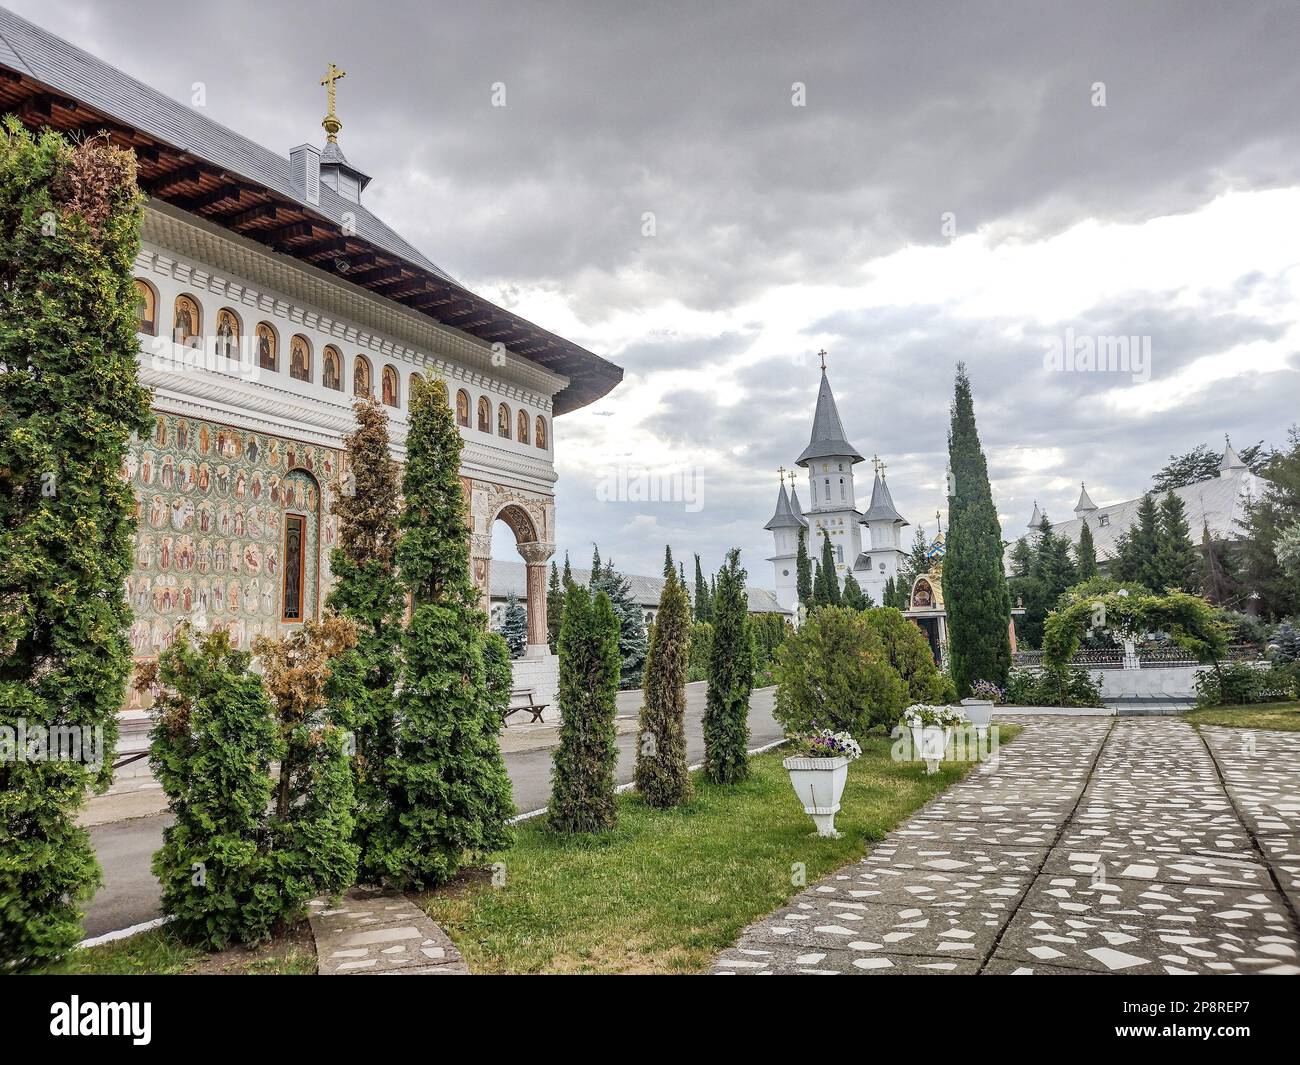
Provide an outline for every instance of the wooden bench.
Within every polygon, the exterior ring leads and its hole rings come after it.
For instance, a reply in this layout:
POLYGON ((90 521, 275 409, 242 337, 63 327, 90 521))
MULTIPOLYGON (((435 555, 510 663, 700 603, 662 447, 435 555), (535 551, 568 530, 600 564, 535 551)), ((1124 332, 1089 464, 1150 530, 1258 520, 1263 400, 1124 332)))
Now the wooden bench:
POLYGON ((508 727, 508 717, 515 712, 523 711, 531 713, 532 718, 530 723, 540 722, 545 724, 542 714, 549 704, 538 703, 534 690, 529 688, 512 690, 510 698, 510 703, 502 713, 503 727, 508 727))

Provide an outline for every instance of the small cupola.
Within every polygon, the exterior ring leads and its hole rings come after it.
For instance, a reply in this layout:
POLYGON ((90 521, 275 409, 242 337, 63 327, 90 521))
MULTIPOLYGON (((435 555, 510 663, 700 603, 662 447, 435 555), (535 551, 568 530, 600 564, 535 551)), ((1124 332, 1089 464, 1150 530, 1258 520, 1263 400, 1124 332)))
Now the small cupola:
POLYGON ((327 137, 325 146, 320 155, 319 166, 319 181, 350 201, 360 205, 362 194, 371 177, 350 164, 338 145, 337 136, 343 126, 336 113, 336 82, 346 76, 346 72, 340 70, 331 61, 326 75, 319 83, 327 88, 327 114, 322 121, 327 137))

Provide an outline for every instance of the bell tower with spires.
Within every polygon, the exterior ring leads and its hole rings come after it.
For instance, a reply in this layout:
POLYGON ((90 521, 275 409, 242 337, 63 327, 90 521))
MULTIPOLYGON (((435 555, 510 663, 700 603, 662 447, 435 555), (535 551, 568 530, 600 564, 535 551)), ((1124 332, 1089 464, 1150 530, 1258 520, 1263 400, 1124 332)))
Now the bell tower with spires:
POLYGON ((856 508, 853 466, 865 460, 847 439, 826 372, 826 354, 824 350, 818 353, 821 360, 821 376, 810 440, 795 463, 808 471, 809 505, 803 516, 808 521, 808 552, 815 561, 820 557, 823 530, 829 535, 836 564, 836 580, 841 581, 852 568, 861 550, 861 514, 856 508))
POLYGON ((776 595, 781 604, 796 611, 798 604, 796 566, 799 532, 806 527, 806 521, 795 509, 798 504, 793 488, 793 474, 791 492, 787 495, 785 484, 785 470, 782 466, 779 470, 779 491, 774 514, 764 527, 774 535, 774 555, 768 559, 774 566, 776 595))

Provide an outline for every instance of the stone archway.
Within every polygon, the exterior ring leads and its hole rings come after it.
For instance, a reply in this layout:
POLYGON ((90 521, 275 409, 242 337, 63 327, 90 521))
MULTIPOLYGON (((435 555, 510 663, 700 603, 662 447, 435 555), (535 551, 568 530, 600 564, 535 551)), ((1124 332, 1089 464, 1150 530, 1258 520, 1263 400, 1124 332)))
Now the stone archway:
POLYGON ((547 563, 556 550, 553 537, 554 507, 553 498, 473 480, 469 485, 471 520, 471 558, 473 579, 480 590, 482 609, 490 614, 492 535, 493 524, 500 519, 514 535, 516 549, 526 565, 526 589, 528 628, 526 658, 542 658, 549 654, 547 634, 547 563))

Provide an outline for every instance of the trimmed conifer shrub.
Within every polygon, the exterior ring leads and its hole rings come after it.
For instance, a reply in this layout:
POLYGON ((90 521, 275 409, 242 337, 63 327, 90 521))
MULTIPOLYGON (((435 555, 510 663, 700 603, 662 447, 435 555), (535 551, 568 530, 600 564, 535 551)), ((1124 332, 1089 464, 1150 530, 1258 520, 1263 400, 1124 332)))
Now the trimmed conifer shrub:
POLYGON ((74 146, 52 131, 34 137, 10 116, 0 127, 0 727, 73 731, 82 740, 79 756, 0 760, 0 971, 23 968, 57 957, 81 939, 79 904, 89 898, 101 878, 87 834, 75 821, 89 789, 108 785, 131 660, 124 585, 132 567, 135 501, 130 483, 121 475, 132 434, 148 427, 148 394, 138 381, 137 297, 131 272, 139 246, 141 207, 133 156, 95 138, 74 146))
POLYGON ((281 639, 257 638, 252 649, 261 662, 265 687, 275 710, 283 747, 276 784, 271 839, 287 903, 304 902, 315 895, 340 893, 356 880, 359 846, 354 840, 355 821, 352 758, 353 735, 339 725, 326 697, 333 666, 356 642, 356 624, 329 613, 321 623, 310 619, 281 639))
POLYGON ((814 590, 812 565, 807 546, 807 529, 800 527, 798 534, 798 543, 796 559, 796 588, 798 601, 806 606, 811 606, 814 590))
POLYGON ((388 766, 396 751, 394 686, 399 667, 399 648, 405 600, 396 565, 399 508, 399 465, 391 458, 387 415, 384 406, 372 396, 354 402, 355 431, 345 437, 349 478, 336 487, 331 511, 339 518, 338 545, 331 554, 332 587, 325 606, 356 625, 356 644, 343 650, 333 662, 326 695, 337 725, 351 732, 355 841, 359 848, 358 877, 367 884, 383 878, 388 865, 381 855, 394 844, 400 830, 391 804, 388 766))
POLYGON ((957 702, 951 680, 938 669, 929 641, 918 625, 910 621, 897 608, 881 607, 867 610, 864 615, 879 635, 886 659, 903 682, 909 702, 936 705, 957 702))
POLYGON ((697 553, 695 557, 694 598, 694 617, 696 621, 707 622, 712 621, 712 605, 709 590, 709 585, 704 578, 700 558, 697 553))
POLYGON ((819 569, 819 577, 825 583, 821 594, 825 605, 837 606, 841 604, 841 589, 832 546, 827 532, 823 529, 822 534, 823 539, 819 569))
POLYGON ((652 807, 668 807, 685 803, 692 793, 687 763, 684 722, 686 701, 685 688, 692 620, 689 599, 672 566, 666 566, 668 578, 664 586, 651 636, 645 671, 644 702, 640 714, 635 780, 645 802, 652 807))
POLYGON ((286 748, 261 679, 249 669, 250 654, 234 650, 224 629, 196 638, 184 625, 156 662, 140 667, 137 685, 158 684, 149 762, 168 799, 174 822, 164 830, 162 847, 154 854, 151 867, 161 886, 163 912, 173 918, 173 927, 183 940, 210 949, 260 942, 302 901, 285 895, 283 870, 271 845, 272 762, 282 758, 286 748))
POLYGON ((717 576, 716 596, 713 603, 713 639, 710 653, 707 698, 703 721, 705 749, 705 774, 713 783, 735 783, 748 778, 749 702, 753 681, 753 652, 748 617, 748 600, 745 585, 747 574, 740 564, 740 551, 732 549, 717 576))
POLYGON ((986 461, 977 430, 970 384, 964 364, 958 363, 949 435, 949 463, 951 471, 948 532, 942 578, 944 600, 948 615, 950 671, 960 697, 968 696, 972 683, 983 679, 1004 688, 1011 661, 1009 627, 1011 606, 1004 568, 1001 529, 991 494, 986 461))
POLYGON ((559 702, 561 714, 560 743, 554 754, 548 824, 559 833, 586 833, 604 831, 616 825, 615 774, 617 755, 615 719, 619 674, 618 622, 607 595, 599 591, 593 599, 586 589, 572 583, 567 590, 559 648, 559 702))
POLYGON ((419 889, 443 883, 457 872, 466 858, 502 848, 510 840, 506 822, 513 812, 510 783, 496 738, 500 722, 489 690, 484 654, 486 619, 479 607, 479 594, 470 577, 466 505, 459 475, 462 439, 454 421, 443 379, 413 383, 408 416, 407 456, 402 479, 403 508, 397 554, 400 575, 412 598, 412 616, 402 638, 402 661, 397 704, 396 751, 388 764, 397 828, 394 844, 383 856, 387 879, 399 887, 419 889))

